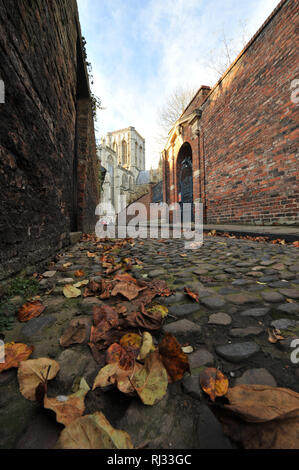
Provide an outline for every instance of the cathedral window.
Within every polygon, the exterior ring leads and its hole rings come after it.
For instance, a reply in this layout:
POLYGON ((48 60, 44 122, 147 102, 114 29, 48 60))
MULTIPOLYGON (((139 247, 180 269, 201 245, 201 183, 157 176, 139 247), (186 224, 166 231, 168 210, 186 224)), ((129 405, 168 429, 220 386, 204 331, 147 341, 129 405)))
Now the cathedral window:
POLYGON ((123 165, 127 165, 128 161, 128 152, 127 145, 126 141, 123 141, 122 144, 122 163, 123 165))

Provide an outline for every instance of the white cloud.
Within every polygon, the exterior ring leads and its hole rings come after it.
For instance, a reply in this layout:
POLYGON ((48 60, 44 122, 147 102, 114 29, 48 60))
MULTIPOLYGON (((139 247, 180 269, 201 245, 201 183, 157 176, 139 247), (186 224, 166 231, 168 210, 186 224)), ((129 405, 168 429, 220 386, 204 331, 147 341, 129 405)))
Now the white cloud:
POLYGON ((180 85, 190 86, 197 89, 204 84, 212 85, 218 78, 208 65, 209 50, 217 46, 221 29, 235 38, 239 36, 238 21, 245 17, 248 21, 247 28, 251 37, 279 2, 274 0, 252 0, 251 4, 234 0, 208 2, 203 0, 154 0, 144 1, 143 6, 134 10, 132 1, 109 0, 98 2, 95 8, 95 0, 79 0, 79 4, 83 35, 87 37, 89 59, 92 63, 95 81, 94 92, 101 97, 103 106, 108 108, 99 112, 99 134, 133 125, 146 139, 147 166, 156 165, 159 158, 156 141, 157 129, 157 110, 173 89, 180 85), (143 48, 140 52, 140 65, 134 61, 134 47, 138 47, 141 43, 143 48), (111 12, 101 21, 102 5, 111 12), (144 75, 139 73, 144 66, 144 75), (126 12, 130 6, 130 15, 126 12))

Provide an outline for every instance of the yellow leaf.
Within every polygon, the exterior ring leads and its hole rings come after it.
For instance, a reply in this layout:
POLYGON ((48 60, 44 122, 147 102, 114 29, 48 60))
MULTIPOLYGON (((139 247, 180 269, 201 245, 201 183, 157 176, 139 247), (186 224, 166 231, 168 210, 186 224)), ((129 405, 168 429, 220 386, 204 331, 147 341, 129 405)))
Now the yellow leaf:
POLYGON ((159 313, 163 319, 167 317, 168 313, 168 308, 166 306, 160 305, 156 305, 149 309, 148 308, 148 312, 153 313, 159 313))
POLYGON ((152 406, 161 400, 166 395, 168 384, 168 374, 163 364, 160 359, 158 350, 150 354, 146 359, 145 365, 140 370, 136 372, 131 380, 133 386, 144 404, 152 406))
POLYGON ((140 335, 133 333, 128 333, 121 338, 119 342, 120 346, 121 346, 126 349, 132 350, 136 355, 135 357, 137 356, 141 346, 142 342, 142 338, 140 335))
POLYGON ((65 297, 70 298, 76 298, 80 296, 81 296, 81 291, 72 285, 66 285, 63 290, 65 297))
POLYGON ((191 354, 194 350, 192 346, 185 346, 187 347, 182 347, 182 351, 186 354, 191 354))
POLYGON ((57 443, 55 448, 58 449, 133 449, 133 445, 130 438, 129 434, 120 430, 114 429, 101 412, 97 412, 92 415, 87 415, 77 419, 74 421, 63 430, 57 443))
POLYGON ((64 264, 63 265, 64 268, 70 268, 68 267, 72 266, 73 263, 69 262, 68 262, 64 264))
POLYGON ((85 286, 89 284, 89 280, 84 280, 82 281, 81 281, 73 285, 76 288, 82 288, 80 287, 85 286))
POLYGON ((147 357, 149 353, 155 350, 153 343, 153 339, 151 334, 148 332, 144 332, 143 335, 143 339, 141 348, 137 359, 141 361, 142 361, 147 357))

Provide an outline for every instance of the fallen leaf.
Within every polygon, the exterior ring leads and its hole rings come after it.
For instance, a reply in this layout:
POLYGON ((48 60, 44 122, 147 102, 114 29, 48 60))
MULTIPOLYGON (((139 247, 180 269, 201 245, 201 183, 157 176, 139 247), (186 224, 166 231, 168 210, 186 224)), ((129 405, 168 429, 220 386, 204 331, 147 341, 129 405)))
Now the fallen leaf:
POLYGON ((131 274, 125 273, 118 273, 114 276, 114 280, 120 281, 123 282, 127 282, 135 284, 137 284, 137 280, 130 275, 131 274))
POLYGON ((60 345, 63 347, 68 347, 74 344, 82 344, 87 338, 88 332, 90 331, 91 323, 90 319, 86 317, 75 318, 70 322, 69 326, 60 339, 60 345))
POLYGON ((72 285, 66 285, 63 290, 65 297, 70 298, 76 298, 80 296, 81 296, 81 291, 72 285))
POLYGON ((83 277, 85 276, 85 272, 82 270, 78 270, 74 273, 75 277, 83 277))
POLYGON ((140 291, 145 290, 145 287, 140 287, 133 283, 123 282, 119 282, 114 288, 111 293, 112 296, 116 296, 116 295, 120 294, 125 297, 130 301, 138 297, 140 291))
POLYGON ((299 394, 289 389, 259 385, 240 385, 229 389, 226 395, 229 404, 219 408, 215 406, 215 414, 221 421, 224 427, 224 432, 234 440, 241 443, 245 449, 299 449, 299 394))
POLYGON ((114 429, 101 412, 97 412, 92 415, 87 415, 77 419, 63 430, 55 447, 57 449, 133 449, 133 445, 130 438, 129 434, 123 431, 114 429))
POLYGON ((135 357, 137 357, 139 353, 142 343, 142 338, 140 335, 133 333, 127 333, 126 335, 122 336, 119 343, 121 347, 133 353, 135 357))
POLYGON ((35 301, 33 302, 29 302, 25 304, 19 309, 18 314, 18 320, 21 322, 26 322, 34 318, 38 318, 45 309, 45 306, 43 305, 41 301, 35 301))
POLYGON ((109 386, 114 385, 116 382, 116 375, 118 368, 118 364, 115 362, 111 362, 113 363, 108 364, 100 370, 95 379, 92 390, 94 391, 95 389, 100 388, 105 388, 109 386))
POLYGON ((199 297, 198 293, 196 293, 192 291, 187 287, 185 287, 184 290, 191 298, 197 302, 199 302, 199 297))
POLYGON ((81 281, 73 285, 73 287, 78 288, 78 289, 89 284, 89 280, 85 280, 81 281))
POLYGON ((139 354, 137 358, 138 360, 143 361, 147 357, 149 353, 155 350, 153 343, 153 339, 151 334, 148 332, 144 332, 143 334, 142 343, 139 354))
POLYGON ((187 355, 183 352, 179 343, 175 337, 169 333, 166 334, 159 345, 159 352, 161 356, 161 359, 165 367, 172 382, 174 382, 182 379, 185 373, 190 371, 189 361, 187 355))
POLYGON ((102 291, 101 288, 101 284, 97 283, 94 281, 90 281, 88 285, 88 288, 85 289, 83 296, 84 298, 89 297, 96 296, 94 295, 102 291))
POLYGON ((184 346, 186 347, 182 347, 182 351, 186 354, 191 354, 194 350, 192 346, 184 346))
POLYGON ((122 268, 122 264, 117 264, 119 265, 113 266, 107 269, 106 274, 108 275, 113 273, 121 269, 122 268))
POLYGON ((85 397, 90 389, 84 378, 82 378, 80 383, 79 390, 75 393, 71 395, 67 396, 59 396, 55 398, 49 398, 45 395, 44 402, 44 408, 50 409, 56 413, 56 418, 57 422, 61 423, 67 426, 72 422, 82 416, 85 410, 85 397))
POLYGON ((156 305, 148 309, 148 312, 151 313, 156 313, 160 314, 163 319, 167 317, 168 313, 168 308, 166 306, 160 305, 156 305))
POLYGON ((67 268, 71 267, 73 263, 70 262, 66 262, 68 263, 63 264, 63 268, 67 269, 67 268))
POLYGON ((213 368, 206 368, 200 375, 200 384, 204 392, 208 394, 213 402, 215 401, 216 397, 220 397, 225 395, 228 391, 229 385, 229 381, 220 370, 213 368))
POLYGON ((131 313, 127 315, 125 320, 128 325, 133 328, 141 328, 145 330, 154 331, 160 330, 163 323, 163 319, 160 312, 147 312, 143 304, 140 305, 140 311, 131 313))
POLYGON ((131 379, 134 373, 138 371, 142 368, 141 364, 136 363, 134 354, 131 352, 126 350, 117 344, 112 344, 107 352, 107 360, 108 364, 103 368, 101 369, 96 378, 93 386, 93 390, 99 387, 104 389, 108 386, 116 384, 118 389, 123 393, 128 394, 134 394, 135 392, 133 385, 132 387, 131 379))
POLYGON ((101 292, 100 299, 105 300, 110 298, 112 289, 114 288, 115 283, 110 281, 104 280, 104 278, 101 282, 101 292))
POLYGON ((280 330, 273 328, 272 331, 269 327, 268 330, 268 341, 273 344, 278 342, 278 341, 286 339, 284 337, 280 335, 280 330))
POLYGON ((87 256, 90 258, 95 258, 97 255, 95 253, 87 252, 87 256))
POLYGON ((120 367, 121 369, 126 370, 132 370, 134 366, 135 362, 135 357, 136 357, 133 351, 129 349, 129 350, 125 348, 121 345, 117 343, 113 343, 108 349, 106 355, 106 360, 108 364, 110 364, 117 363, 120 367))
POLYGON ((144 263, 138 259, 136 257, 135 259, 135 263, 140 266, 143 266, 144 263))
POLYGON ((60 369, 59 364, 55 361, 51 359, 45 358, 39 358, 41 359, 29 360, 20 363, 18 371, 18 379, 20 387, 20 391, 25 398, 32 401, 36 401, 36 391, 39 385, 45 382, 46 377, 48 373, 48 380, 51 380, 56 377, 57 374, 60 369))
POLYGON ((5 362, 0 364, 0 373, 4 371, 8 370, 12 368, 18 368, 21 362, 26 361, 30 356, 34 350, 33 346, 30 347, 24 344, 20 343, 8 343, 4 345, 4 350, 5 356, 4 358, 5 362))
POLYGON ((115 310, 118 312, 116 313, 123 314, 127 313, 127 307, 125 305, 121 304, 117 304, 115 307, 115 310))
MULTIPOLYGON (((101 351, 105 349, 113 343, 117 342, 124 334, 123 328, 124 322, 114 308, 107 305, 99 307, 95 306, 93 312, 93 320, 94 326, 92 326, 89 346, 91 347, 95 359, 97 362, 97 356, 96 350, 101 351)), ((103 356, 99 355, 100 359, 103 356)))
POLYGON ((154 351, 147 356, 144 366, 138 371, 134 375, 131 380, 133 386, 143 403, 147 405, 153 406, 163 398, 167 392, 168 382, 168 377, 166 369, 160 359, 158 351, 154 351))

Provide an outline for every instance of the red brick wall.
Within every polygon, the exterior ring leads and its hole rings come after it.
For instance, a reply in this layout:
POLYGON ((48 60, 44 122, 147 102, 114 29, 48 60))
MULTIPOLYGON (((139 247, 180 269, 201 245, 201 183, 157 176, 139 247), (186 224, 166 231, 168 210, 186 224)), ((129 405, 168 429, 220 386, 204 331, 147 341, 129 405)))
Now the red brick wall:
MULTIPOLYGON (((193 155, 193 170, 200 170, 200 176, 194 179, 194 199, 201 198, 205 204, 206 221, 210 223, 279 224, 299 223, 299 179, 298 140, 299 136, 298 123, 298 109, 291 99, 291 82, 299 77, 298 65, 299 57, 296 42, 296 27, 299 21, 298 0, 283 0, 270 18, 254 37, 229 70, 212 90, 202 105, 202 116, 200 120, 200 137, 195 136, 189 126, 184 129, 183 139, 191 144, 193 155)), ((200 105, 199 96, 187 108, 185 115, 200 105)), ((170 199, 176 201, 177 187, 170 199)), ((175 164, 170 173, 176 174, 175 164)))

